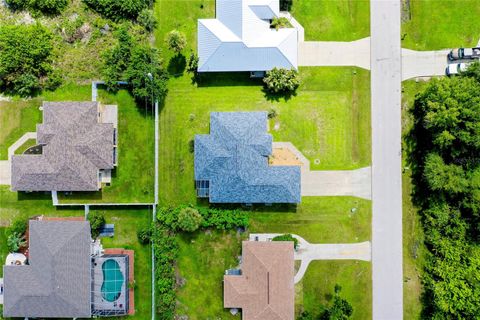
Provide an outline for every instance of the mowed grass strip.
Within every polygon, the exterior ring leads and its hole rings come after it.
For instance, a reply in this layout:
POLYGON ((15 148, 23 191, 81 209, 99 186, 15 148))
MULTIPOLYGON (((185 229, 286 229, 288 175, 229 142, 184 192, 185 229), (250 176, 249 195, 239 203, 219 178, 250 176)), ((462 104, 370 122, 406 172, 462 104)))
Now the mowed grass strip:
POLYGON ((291 12, 292 16, 305 28, 305 41, 351 41, 370 36, 370 5, 368 0, 297 0, 293 2, 291 12))
POLYGON ((448 1, 426 0, 420 1, 406 1, 410 6, 403 5, 402 20, 402 47, 418 50, 435 50, 456 47, 471 47, 476 45, 479 40, 480 34, 478 19, 480 15, 480 6, 477 0, 448 1))

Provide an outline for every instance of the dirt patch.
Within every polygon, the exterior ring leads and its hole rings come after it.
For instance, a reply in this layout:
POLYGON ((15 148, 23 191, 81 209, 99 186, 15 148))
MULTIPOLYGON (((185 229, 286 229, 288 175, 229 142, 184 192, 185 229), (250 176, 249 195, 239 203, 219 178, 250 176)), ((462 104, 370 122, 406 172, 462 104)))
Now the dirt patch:
POLYGON ((301 167, 302 163, 295 154, 290 151, 289 149, 285 148, 274 148, 272 152, 272 154, 269 158, 269 164, 272 166, 276 166, 297 165, 301 167))

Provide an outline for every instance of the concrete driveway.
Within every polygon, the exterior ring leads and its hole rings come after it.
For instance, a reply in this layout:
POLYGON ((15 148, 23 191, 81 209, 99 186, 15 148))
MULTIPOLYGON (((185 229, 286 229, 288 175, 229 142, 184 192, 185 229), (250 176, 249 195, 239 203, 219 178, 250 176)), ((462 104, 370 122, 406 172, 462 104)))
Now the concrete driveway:
MULTIPOLYGON (((371 261, 371 245, 369 241, 358 243, 350 243, 346 244, 342 243, 338 244, 314 244, 310 243, 298 235, 292 234, 298 241, 298 247, 294 254, 294 260, 301 260, 301 265, 295 276, 294 281, 296 283, 300 282, 304 275, 311 261, 318 260, 354 260, 371 261)), ((251 241, 270 241, 276 236, 281 235, 274 233, 270 234, 266 233, 260 234, 250 234, 249 239, 251 241)))
POLYGON ((311 41, 299 42, 298 53, 298 62, 299 66, 357 66, 369 70, 370 68, 370 38, 369 37, 358 40, 349 42, 323 41, 311 41))
POLYGON ((0 185, 10 185, 11 183, 11 176, 10 161, 8 160, 4 160, 0 161, 0 185))
POLYGON ((445 70, 448 63, 447 55, 450 50, 428 51, 417 51, 406 49, 402 49, 402 80, 405 80, 417 77, 421 77, 440 76, 445 75, 445 70))
POLYGON ((273 142, 273 148, 286 148, 294 154, 303 165, 301 167, 301 196, 354 196, 370 200, 371 198, 371 168, 367 167, 354 170, 310 170, 310 162, 291 142, 273 142))

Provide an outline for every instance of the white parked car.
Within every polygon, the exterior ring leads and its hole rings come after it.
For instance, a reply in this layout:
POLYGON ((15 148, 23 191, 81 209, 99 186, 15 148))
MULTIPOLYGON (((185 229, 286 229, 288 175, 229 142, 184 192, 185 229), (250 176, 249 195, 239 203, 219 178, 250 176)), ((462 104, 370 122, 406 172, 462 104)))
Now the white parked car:
POLYGON ((448 65, 445 72, 447 76, 457 75, 458 74, 467 70, 469 65, 471 64, 467 63, 455 63, 453 64, 448 64, 448 65))

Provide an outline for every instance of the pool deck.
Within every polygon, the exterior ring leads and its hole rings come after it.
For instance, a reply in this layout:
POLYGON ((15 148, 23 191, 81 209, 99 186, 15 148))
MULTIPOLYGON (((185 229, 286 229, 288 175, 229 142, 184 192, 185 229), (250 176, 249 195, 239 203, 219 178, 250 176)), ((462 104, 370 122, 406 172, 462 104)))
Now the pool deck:
MULTIPOLYGON (((129 260, 129 273, 128 277, 129 283, 135 282, 134 281, 134 251, 132 250, 128 250, 120 248, 107 248, 105 249, 104 250, 104 254, 107 255, 111 254, 114 255, 128 255, 129 257, 128 262, 129 260)), ((134 290, 133 286, 129 286, 129 308, 128 315, 132 315, 135 314, 134 291, 134 290)))

